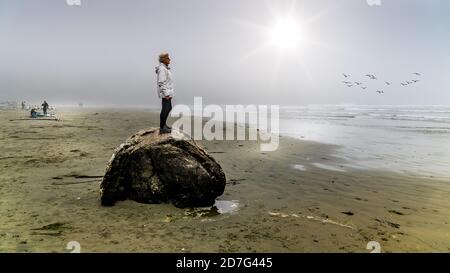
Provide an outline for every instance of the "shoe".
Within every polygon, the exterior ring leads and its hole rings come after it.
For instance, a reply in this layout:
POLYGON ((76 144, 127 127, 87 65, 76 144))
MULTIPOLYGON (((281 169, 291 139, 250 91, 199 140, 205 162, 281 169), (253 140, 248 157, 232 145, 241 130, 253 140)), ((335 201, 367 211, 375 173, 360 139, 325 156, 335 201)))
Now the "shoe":
POLYGON ((171 127, 166 124, 165 126, 164 124, 164 128, 171 130, 173 128, 171 127))
POLYGON ((166 128, 164 127, 165 128, 160 128, 160 134, 167 134, 171 133, 171 129, 166 128))

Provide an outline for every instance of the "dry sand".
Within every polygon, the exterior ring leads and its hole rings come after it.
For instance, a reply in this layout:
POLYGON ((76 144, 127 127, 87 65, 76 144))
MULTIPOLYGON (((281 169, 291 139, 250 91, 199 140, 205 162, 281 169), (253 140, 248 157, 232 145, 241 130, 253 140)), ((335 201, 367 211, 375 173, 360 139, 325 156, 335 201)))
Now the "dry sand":
POLYGON ((93 109, 65 109, 60 112, 61 121, 15 120, 26 117, 27 113, 22 111, 0 111, 0 252, 68 252, 65 247, 69 241, 79 241, 82 252, 370 252, 365 247, 370 240, 380 242, 382 252, 450 252, 450 180, 404 175, 387 171, 347 170, 325 170, 330 162, 339 166, 339 159, 332 156, 336 147, 283 137, 277 152, 259 153, 259 144, 251 141, 226 141, 200 142, 221 164, 227 176, 228 185, 220 200, 235 201, 239 208, 231 213, 217 214, 207 209, 178 209, 169 204, 147 205, 129 201, 119 202, 115 207, 101 207, 99 200, 99 180, 114 149, 139 129, 157 126, 159 114, 141 110, 93 109))

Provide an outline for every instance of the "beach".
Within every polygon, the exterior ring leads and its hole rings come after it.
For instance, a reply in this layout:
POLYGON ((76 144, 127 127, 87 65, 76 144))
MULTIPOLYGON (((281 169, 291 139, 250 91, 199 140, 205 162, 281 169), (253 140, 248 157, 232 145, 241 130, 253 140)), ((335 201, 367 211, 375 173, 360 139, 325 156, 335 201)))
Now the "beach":
POLYGON ((220 163, 227 177, 225 193, 218 198, 218 208, 177 208, 170 204, 151 205, 128 201, 118 202, 114 207, 101 207, 100 202, 99 185, 113 151, 131 135, 143 128, 158 127, 159 113, 140 109, 74 108, 62 108, 57 110, 61 120, 21 120, 29 113, 19 110, 0 110, 0 252, 70 252, 66 247, 70 241, 80 242, 81 252, 368 252, 367 244, 372 241, 379 242, 382 252, 450 252, 450 180, 443 168, 421 170, 420 159, 414 167, 415 171, 403 170, 394 163, 390 168, 367 168, 350 163, 346 156, 340 156, 341 145, 319 142, 313 139, 282 135, 278 150, 271 152, 260 152, 260 144, 256 141, 198 141, 220 163))

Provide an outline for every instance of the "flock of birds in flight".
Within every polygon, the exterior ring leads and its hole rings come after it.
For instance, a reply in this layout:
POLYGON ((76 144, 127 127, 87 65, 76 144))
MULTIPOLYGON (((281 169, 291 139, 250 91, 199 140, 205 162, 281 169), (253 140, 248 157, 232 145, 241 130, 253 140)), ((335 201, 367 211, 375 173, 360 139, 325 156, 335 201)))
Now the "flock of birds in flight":
MULTIPOLYGON (((363 84, 365 83, 354 81, 343 81, 343 82, 346 86, 350 88, 356 86, 354 87, 359 87, 363 90, 366 90, 368 87, 363 84)), ((418 79, 414 79, 409 81, 404 82, 400 82, 401 86, 406 86, 417 83, 421 80, 418 79)), ((369 81, 370 80, 378 80, 378 79, 375 75, 371 74, 366 74, 365 77, 367 77, 369 81)), ((342 75, 343 75, 345 79, 351 78, 351 75, 343 73, 342 75)), ((385 81, 386 86, 391 86, 393 82, 389 82, 385 81)), ((382 90, 377 90, 376 93, 381 94, 386 93, 382 90)), ((420 77, 421 73, 416 72, 412 74, 420 77)))

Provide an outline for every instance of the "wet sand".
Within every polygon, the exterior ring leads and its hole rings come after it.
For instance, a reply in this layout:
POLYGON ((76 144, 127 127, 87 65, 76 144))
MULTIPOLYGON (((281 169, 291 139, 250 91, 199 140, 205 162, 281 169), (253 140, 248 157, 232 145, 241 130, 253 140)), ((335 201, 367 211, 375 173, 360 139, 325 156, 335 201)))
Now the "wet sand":
POLYGON ((221 163, 227 177, 227 188, 219 200, 232 202, 232 211, 221 214, 209 209, 179 209, 169 204, 147 205, 129 201, 119 202, 115 207, 101 207, 99 200, 99 183, 113 150, 129 136, 140 129, 158 126, 158 113, 140 110, 94 109, 63 109, 58 111, 62 121, 40 120, 15 120, 26 117, 27 111, 0 111, 0 252, 68 252, 65 247, 69 241, 79 241, 82 252, 370 252, 366 248, 368 241, 379 241, 382 252, 450 252, 450 179, 402 174, 392 171, 376 171, 328 168, 345 164, 344 160, 333 156, 336 146, 282 137, 277 152, 259 153, 259 143, 251 141, 203 141, 199 142, 221 163))

